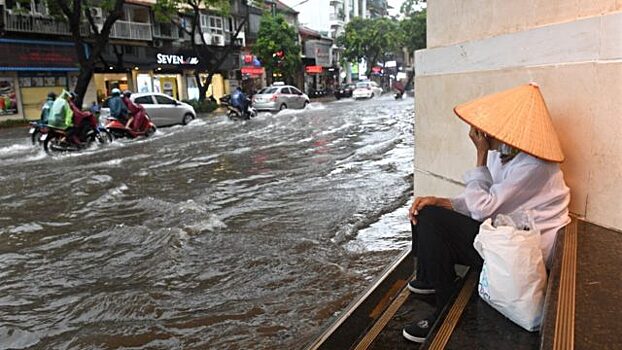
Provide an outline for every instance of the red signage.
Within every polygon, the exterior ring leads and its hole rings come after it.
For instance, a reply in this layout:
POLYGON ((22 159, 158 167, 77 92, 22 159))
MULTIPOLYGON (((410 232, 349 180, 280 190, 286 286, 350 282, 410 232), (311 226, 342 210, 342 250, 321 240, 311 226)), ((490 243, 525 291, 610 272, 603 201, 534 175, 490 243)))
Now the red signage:
POLYGON ((243 57, 244 63, 248 64, 252 64, 254 57, 253 55, 244 55, 243 57))
POLYGON ((241 69, 241 73, 244 74, 260 76, 264 73, 264 68, 262 67, 242 67, 241 69))
POLYGON ((2 40, 0 43, 0 66, 15 67, 32 67, 77 69, 78 63, 75 49, 73 45, 59 44, 43 42, 38 42, 11 40, 2 40))
POLYGON ((305 69, 306 73, 314 74, 318 74, 322 73, 323 69, 323 67, 321 66, 306 66, 305 69))
POLYGON ((380 73, 382 71, 382 67, 377 66, 373 66, 375 67, 372 67, 372 72, 375 73, 380 73))

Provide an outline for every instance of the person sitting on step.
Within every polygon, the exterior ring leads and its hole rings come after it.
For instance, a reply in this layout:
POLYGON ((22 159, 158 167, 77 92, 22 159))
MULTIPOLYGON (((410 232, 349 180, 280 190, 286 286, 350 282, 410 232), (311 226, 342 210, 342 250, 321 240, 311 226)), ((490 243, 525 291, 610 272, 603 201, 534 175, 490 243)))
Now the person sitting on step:
POLYGON ((456 107, 453 112, 471 126, 469 136, 476 149, 477 155, 476 167, 464 174, 465 190, 454 199, 429 196, 416 198, 409 211, 409 217, 413 225, 413 249, 417 258, 416 279, 408 283, 408 287, 413 293, 436 294, 436 312, 403 328, 403 336, 410 341, 424 342, 432 325, 456 290, 455 263, 481 269, 483 261, 473 246, 474 237, 478 234, 481 222, 498 214, 508 214, 520 210, 528 210, 533 213, 536 226, 541 232, 541 248, 544 261, 548 261, 557 231, 569 223, 568 209, 570 195, 558 163, 565 159, 559 141, 538 85, 531 83, 474 100, 456 107))

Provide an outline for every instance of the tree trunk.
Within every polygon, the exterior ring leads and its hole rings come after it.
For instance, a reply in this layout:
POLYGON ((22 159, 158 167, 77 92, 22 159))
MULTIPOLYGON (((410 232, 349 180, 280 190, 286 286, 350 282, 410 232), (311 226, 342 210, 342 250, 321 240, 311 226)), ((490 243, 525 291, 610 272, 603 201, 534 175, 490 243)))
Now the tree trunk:
POLYGON ((82 108, 83 103, 86 92, 91 79, 94 73, 94 69, 93 66, 88 65, 84 65, 80 67, 80 72, 78 78, 74 91, 77 95, 75 103, 78 108, 82 108))

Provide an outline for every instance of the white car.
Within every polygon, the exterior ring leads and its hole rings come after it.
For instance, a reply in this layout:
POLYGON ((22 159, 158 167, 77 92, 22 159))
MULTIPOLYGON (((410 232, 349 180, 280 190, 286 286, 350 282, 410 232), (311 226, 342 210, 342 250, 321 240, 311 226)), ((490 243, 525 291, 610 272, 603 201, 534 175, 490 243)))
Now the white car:
MULTIPOLYGON (((145 109, 152 122, 157 126, 171 125, 180 123, 184 125, 196 118, 196 113, 194 109, 191 105, 176 100, 167 95, 159 93, 135 93, 129 97, 134 103, 142 105, 145 109)), ((100 120, 104 120, 111 115, 108 105, 109 98, 103 104, 100 113, 100 120)))
POLYGON ((252 105, 256 110, 277 111, 289 108, 296 109, 304 109, 310 102, 309 97, 294 86, 276 83, 271 86, 263 89, 253 96, 252 101, 252 105))
POLYGON ((376 82, 370 81, 366 81, 362 82, 358 82, 355 89, 352 94, 353 99, 371 98, 379 96, 383 93, 382 87, 381 89, 376 82))

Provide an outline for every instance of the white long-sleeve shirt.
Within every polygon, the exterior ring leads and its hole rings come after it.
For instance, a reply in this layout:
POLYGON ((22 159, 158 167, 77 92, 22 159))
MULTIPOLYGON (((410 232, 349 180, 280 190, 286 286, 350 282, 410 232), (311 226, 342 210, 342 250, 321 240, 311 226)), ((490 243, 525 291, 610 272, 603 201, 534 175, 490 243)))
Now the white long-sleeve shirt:
POLYGON ((531 210, 537 228, 541 231, 541 248, 544 260, 547 264, 557 231, 569 223, 568 208, 570 197, 569 189, 564 182, 563 175, 557 163, 545 161, 522 152, 518 154, 506 164, 502 164, 497 151, 489 151, 486 167, 478 167, 465 172, 464 179, 466 186, 465 191, 455 198, 451 199, 453 209, 478 221, 483 221, 488 218, 494 218, 498 214, 508 214, 520 210, 531 210))

